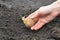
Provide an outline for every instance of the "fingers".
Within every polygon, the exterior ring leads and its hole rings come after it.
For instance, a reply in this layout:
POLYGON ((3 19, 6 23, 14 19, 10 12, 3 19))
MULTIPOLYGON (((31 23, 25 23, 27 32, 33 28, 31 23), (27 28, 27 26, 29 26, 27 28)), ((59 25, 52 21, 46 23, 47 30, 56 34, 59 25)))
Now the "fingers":
POLYGON ((26 19, 30 19, 29 18, 33 20, 35 22, 37 22, 39 19, 39 13, 40 12, 36 11, 34 12, 27 17, 26 19))
POLYGON ((44 23, 39 20, 32 28, 31 26, 31 30, 37 30, 42 27, 45 23, 44 23))

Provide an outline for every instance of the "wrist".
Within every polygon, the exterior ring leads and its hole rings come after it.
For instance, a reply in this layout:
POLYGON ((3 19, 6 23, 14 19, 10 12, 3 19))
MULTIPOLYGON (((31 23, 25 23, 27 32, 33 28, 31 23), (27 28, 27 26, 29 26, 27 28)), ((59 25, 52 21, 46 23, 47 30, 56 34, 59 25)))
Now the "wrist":
POLYGON ((60 7, 60 0, 59 0, 57 1, 56 1, 53 3, 49 5, 52 9, 56 9, 56 8, 60 7))

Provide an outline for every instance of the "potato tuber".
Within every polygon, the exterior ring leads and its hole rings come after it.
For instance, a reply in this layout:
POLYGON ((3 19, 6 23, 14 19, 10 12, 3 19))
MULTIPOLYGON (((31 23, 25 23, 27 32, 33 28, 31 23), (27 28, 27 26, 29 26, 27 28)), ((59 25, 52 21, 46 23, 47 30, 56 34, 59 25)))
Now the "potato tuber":
POLYGON ((22 17, 23 23, 24 23, 26 27, 30 28, 31 27, 35 24, 34 20, 33 20, 30 18, 26 18, 24 17, 26 16, 22 17))

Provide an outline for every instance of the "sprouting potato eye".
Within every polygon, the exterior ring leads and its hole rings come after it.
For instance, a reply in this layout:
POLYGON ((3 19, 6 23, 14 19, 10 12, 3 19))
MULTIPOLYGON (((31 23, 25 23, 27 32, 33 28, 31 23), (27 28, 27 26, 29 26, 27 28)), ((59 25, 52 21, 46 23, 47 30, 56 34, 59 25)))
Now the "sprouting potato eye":
POLYGON ((27 19, 27 18, 24 17, 26 16, 22 17, 23 23, 24 23, 26 27, 30 28, 31 27, 36 23, 30 18, 27 19))

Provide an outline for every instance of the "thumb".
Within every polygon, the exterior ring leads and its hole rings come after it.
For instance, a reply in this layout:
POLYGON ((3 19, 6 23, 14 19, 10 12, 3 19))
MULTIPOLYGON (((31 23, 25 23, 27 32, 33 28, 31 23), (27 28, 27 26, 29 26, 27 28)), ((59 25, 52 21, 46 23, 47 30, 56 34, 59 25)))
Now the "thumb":
POLYGON ((35 18, 40 16, 40 17, 50 13, 53 9, 52 6, 48 5, 49 6, 43 6, 39 8, 39 9, 32 13, 35 14, 31 16, 31 18, 35 18))

